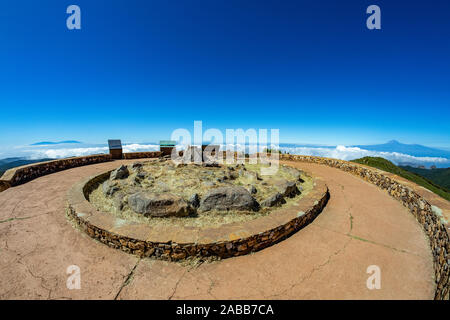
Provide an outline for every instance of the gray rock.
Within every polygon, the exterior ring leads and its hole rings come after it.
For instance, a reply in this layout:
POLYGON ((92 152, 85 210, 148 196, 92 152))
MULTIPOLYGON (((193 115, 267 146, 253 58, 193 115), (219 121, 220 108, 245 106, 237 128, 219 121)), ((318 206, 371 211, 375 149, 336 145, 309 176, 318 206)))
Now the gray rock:
POLYGON ((136 178, 139 179, 143 180, 144 178, 145 180, 146 175, 145 173, 141 171, 142 172, 139 172, 136 174, 136 178))
POLYGON ((301 177, 301 172, 298 170, 292 167, 287 166, 283 166, 283 170, 284 170, 289 173, 292 177, 294 181, 303 183, 304 181, 301 177))
POLYGON ((128 177, 129 176, 129 172, 127 166, 123 165, 120 166, 120 167, 116 169, 111 172, 110 177, 111 180, 124 179, 128 177))
POLYGON ((141 183, 145 178, 145 173, 143 172, 138 172, 134 178, 134 184, 138 184, 137 185, 141 184, 141 183))
POLYGON ((200 203, 200 199, 197 193, 194 193, 190 198, 188 202, 192 207, 197 208, 199 207, 200 203))
POLYGON ((299 194, 300 194, 300 190, 298 188, 295 181, 288 181, 278 186, 281 194, 286 197, 294 197, 299 194))
POLYGON ((263 207, 267 207, 280 206, 286 202, 282 194, 278 192, 272 196, 261 202, 261 206, 263 207))
POLYGON ((115 194, 113 200, 114 205, 118 210, 122 210, 126 202, 124 201, 125 195, 123 192, 119 192, 115 194))
POLYGON ((102 190, 104 195, 106 196, 110 196, 114 194, 115 192, 119 190, 119 188, 117 182, 112 182, 114 181, 106 180, 102 185, 102 190))
POLYGON ((246 210, 257 211, 259 208, 259 204, 245 188, 240 186, 229 186, 225 187, 221 187, 210 190, 202 199, 200 205, 200 210, 202 211, 219 210, 217 211, 234 210, 240 210, 238 211, 246 210))
POLYGON ((257 192, 257 190, 255 186, 251 185, 248 189, 248 191, 252 194, 256 194, 257 192))
POLYGON ((274 188, 281 193, 283 197, 294 197, 299 194, 300 194, 300 191, 297 186, 296 181, 289 181, 285 179, 280 179, 282 180, 277 180, 274 184, 274 188))
POLYGON ((195 209, 190 206, 186 201, 179 197, 168 193, 162 194, 139 192, 128 196, 128 203, 130 207, 134 212, 142 214, 146 216, 159 217, 167 217, 171 216, 182 217, 195 213, 195 209))
POLYGON ((203 186, 208 187, 212 187, 216 185, 214 182, 210 181, 205 181, 201 184, 203 184, 203 186))
POLYGON ((136 162, 132 164, 131 167, 132 169, 137 170, 135 169, 139 169, 144 165, 140 162, 136 162))

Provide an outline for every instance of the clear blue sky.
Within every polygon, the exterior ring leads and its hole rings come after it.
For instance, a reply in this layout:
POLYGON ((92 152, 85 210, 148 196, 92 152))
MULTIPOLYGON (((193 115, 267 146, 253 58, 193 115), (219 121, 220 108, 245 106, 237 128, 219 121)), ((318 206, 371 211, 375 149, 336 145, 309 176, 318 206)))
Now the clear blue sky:
POLYGON ((370 144, 395 139, 402 142, 450 147, 450 1, 327 1, 203 0, 113 1, 109 0, 33 1, 8 1, 0 10, 0 91, 1 123, 0 146, 73 139, 89 143, 101 143, 114 136, 130 142, 156 141, 170 137, 172 130, 182 127, 192 130, 193 120, 202 120, 205 128, 280 128, 280 142, 293 143, 346 144, 370 144), (80 5, 82 14, 82 30, 71 31, 66 28, 66 7, 71 4, 80 5), (375 3, 381 7, 382 29, 373 31, 366 29, 366 7, 375 3))

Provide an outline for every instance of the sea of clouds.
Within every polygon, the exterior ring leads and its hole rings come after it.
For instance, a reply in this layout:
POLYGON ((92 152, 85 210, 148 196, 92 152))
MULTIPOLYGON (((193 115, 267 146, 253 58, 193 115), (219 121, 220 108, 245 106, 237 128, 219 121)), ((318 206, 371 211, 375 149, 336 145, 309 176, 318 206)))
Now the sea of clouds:
MULTIPOLYGON (((434 164, 439 167, 450 166, 450 159, 442 157, 418 157, 406 154, 395 152, 391 152, 371 151, 355 147, 338 146, 334 147, 306 146, 285 145, 281 144, 279 148, 282 152, 287 152, 291 154, 295 154, 317 156, 333 158, 345 160, 351 160, 367 156, 382 157, 391 161, 396 164, 403 164, 422 165, 429 166, 434 164)), ((56 146, 33 146, 19 147, 15 148, 15 153, 20 156, 30 159, 59 158, 97 154, 108 153, 110 149, 105 145, 86 145, 68 146, 70 145, 56 146)), ((159 151, 159 145, 151 143, 147 144, 132 143, 123 145, 123 152, 159 151)), ((226 149, 231 149, 236 146, 231 145, 227 145, 226 149)))
POLYGON ((326 147, 280 147, 281 152, 287 152, 291 154, 295 154, 317 156, 340 159, 343 160, 351 160, 361 158, 366 156, 379 157, 387 159, 396 164, 402 164, 407 163, 417 165, 442 164, 450 164, 450 159, 442 157, 418 157, 406 154, 395 152, 372 151, 363 149, 356 147, 337 146, 332 148, 326 147))
MULTIPOLYGON (((43 147, 39 146, 22 150, 24 154, 25 152, 27 158, 34 160, 37 159, 50 158, 54 159, 97 154, 102 154, 109 153, 109 150, 108 146, 99 146, 91 147, 93 146, 81 147, 47 147, 49 146, 43 147)), ((132 152, 151 151, 155 151, 159 150, 159 145, 153 144, 123 144, 123 152, 132 152)))

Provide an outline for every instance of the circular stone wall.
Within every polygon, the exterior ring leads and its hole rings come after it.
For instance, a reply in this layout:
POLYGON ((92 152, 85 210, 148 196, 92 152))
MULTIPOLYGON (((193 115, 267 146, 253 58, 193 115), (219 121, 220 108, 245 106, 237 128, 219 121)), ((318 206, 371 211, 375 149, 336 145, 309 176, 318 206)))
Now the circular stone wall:
MULTIPOLYGON (((139 220, 122 218, 106 210, 100 210, 88 201, 92 193, 100 188, 108 181, 117 174, 117 170, 107 172, 80 182, 73 186, 68 194, 68 216, 85 232, 90 236, 114 248, 145 257, 154 257, 167 260, 178 260, 190 257, 217 257, 224 258, 242 255, 260 250, 282 240, 310 223, 323 209, 329 198, 328 190, 324 182, 319 178, 310 178, 311 185, 308 193, 296 198, 288 199, 287 205, 261 210, 265 213, 228 223, 197 226, 188 223, 184 225, 165 223, 149 223, 139 220)), ((205 207, 203 200, 199 208, 205 207)), ((179 219, 196 219, 184 217, 179 219)))

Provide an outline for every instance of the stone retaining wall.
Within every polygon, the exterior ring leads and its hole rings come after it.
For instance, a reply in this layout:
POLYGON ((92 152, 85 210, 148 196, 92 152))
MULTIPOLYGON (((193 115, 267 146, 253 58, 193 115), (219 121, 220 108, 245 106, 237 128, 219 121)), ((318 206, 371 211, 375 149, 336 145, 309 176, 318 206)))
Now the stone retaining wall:
POLYGON ((354 163, 346 161, 334 159, 310 156, 290 155, 280 155, 280 160, 285 160, 298 161, 321 164, 337 168, 358 176, 388 192, 393 197, 402 203, 415 217, 422 226, 424 231, 429 238, 433 258, 436 286, 435 299, 440 300, 450 300, 450 282, 449 278, 450 270, 450 226, 441 220, 441 218, 434 213, 430 204, 422 197, 409 187, 403 185, 394 179, 384 174, 379 170, 354 163))
POLYGON ((109 171, 99 175, 78 183, 68 193, 68 206, 67 213, 70 219, 74 221, 77 226, 91 237, 111 247, 144 257, 152 257, 165 260, 174 261, 190 257, 216 257, 225 258, 243 255, 263 249, 276 243, 288 237, 313 221, 325 206, 329 198, 328 189, 323 181, 315 178, 315 187, 305 196, 289 207, 276 209, 268 215, 247 222, 231 223, 215 227, 200 228, 196 227, 183 227, 169 226, 159 227, 141 223, 129 222, 117 218, 111 214, 96 210, 88 201, 90 192, 96 188, 109 176, 109 171))
POLYGON ((163 154, 159 151, 153 151, 151 152, 140 152, 124 153, 123 156, 124 159, 132 159, 151 158, 156 158, 161 156, 163 154))
MULTIPOLYGON (((97 155, 92 155, 79 157, 75 157, 55 160, 31 164, 7 170, 0 179, 0 192, 1 192, 11 187, 22 184, 39 177, 59 171, 81 166, 104 162, 113 160, 110 154, 99 154, 97 155)), ((157 151, 153 152, 142 152, 124 153, 122 158, 127 159, 157 158, 161 156, 161 152, 157 151)))
POLYGON ((16 186, 45 175, 71 168, 87 165, 109 161, 111 161, 111 156, 108 154, 101 154, 97 155, 94 155, 61 159, 37 163, 14 168, 7 170, 1 178, 0 183, 0 191, 3 191, 1 186, 10 187, 16 186))

